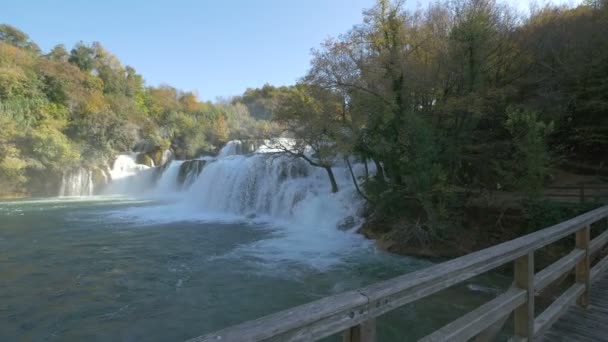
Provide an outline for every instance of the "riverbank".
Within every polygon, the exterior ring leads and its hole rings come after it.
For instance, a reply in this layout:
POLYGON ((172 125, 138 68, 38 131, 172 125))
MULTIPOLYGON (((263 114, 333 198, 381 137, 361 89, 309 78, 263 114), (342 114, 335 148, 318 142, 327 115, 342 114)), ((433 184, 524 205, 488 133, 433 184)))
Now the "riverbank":
MULTIPOLYGON (((580 204, 562 203, 547 201, 540 201, 535 203, 513 205, 508 207, 478 206, 470 205, 460 208, 461 215, 450 224, 440 230, 430 232, 420 227, 418 223, 407 217, 395 217, 391 218, 372 216, 361 227, 358 232, 367 238, 375 241, 378 248, 395 254, 436 260, 456 258, 533 232, 563 221, 600 206, 599 202, 580 204)), ((571 247, 573 243, 569 238, 560 243, 554 244, 540 251, 536 257, 539 265, 547 264, 553 261, 571 247)))
MULTIPOLYGON (((396 215, 370 215, 359 230, 362 235, 375 241, 379 248, 396 254, 435 259, 454 258, 507 241, 563 221, 600 206, 607 198, 608 181, 604 175, 598 171, 587 173, 579 169, 573 170, 563 166, 552 170, 550 179, 541 193, 539 198, 533 201, 526 201, 523 195, 510 191, 494 191, 490 193, 462 194, 455 205, 450 208, 451 216, 448 223, 442 223, 441 227, 429 232, 429 227, 423 227, 416 221, 415 216, 425 217, 423 211, 418 208, 416 203, 406 206, 407 212, 403 211, 396 215)), ((550 250, 538 257, 550 260, 563 251, 559 244, 555 244, 556 251, 550 250)))
POLYGON ((468 207, 463 209, 463 215, 458 222, 444 230, 431 233, 422 228, 414 221, 407 217, 388 218, 384 217, 371 217, 359 228, 359 233, 370 239, 376 241, 376 245, 381 249, 395 254, 434 259, 446 259, 458 257, 514 238, 525 233, 523 216, 521 210, 515 209, 501 210, 497 208, 478 208, 468 207))

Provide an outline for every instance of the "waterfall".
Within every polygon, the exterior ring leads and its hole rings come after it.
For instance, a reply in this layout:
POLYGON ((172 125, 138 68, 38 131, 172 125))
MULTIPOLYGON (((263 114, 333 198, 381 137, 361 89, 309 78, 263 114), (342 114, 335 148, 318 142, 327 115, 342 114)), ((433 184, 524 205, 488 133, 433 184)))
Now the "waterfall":
MULTIPOLYGON (((183 161, 174 160, 162 167, 150 167, 137 163, 137 153, 124 153, 117 156, 109 172, 110 181, 100 192, 106 195, 122 195, 161 198, 168 196, 185 210, 196 215, 203 213, 223 214, 246 218, 255 218, 308 225, 343 226, 343 222, 358 222, 362 202, 355 190, 347 168, 339 162, 333 169, 340 191, 335 194, 331 192, 331 187, 325 170, 310 165, 303 160, 275 153, 279 150, 269 141, 235 141, 227 142, 216 157, 205 157, 183 161)), ((93 194, 93 172, 81 168, 64 174, 60 192, 60 196, 85 196, 93 194)), ((359 164, 354 164, 355 172, 362 174, 364 168, 359 164)), ((279 142, 282 146, 288 146, 291 141, 284 139, 279 142)))
POLYGON ((163 151, 161 159, 161 166, 166 164, 173 159, 173 155, 172 151, 167 149, 168 150, 163 151))
POLYGON ((112 180, 116 180, 132 176, 143 170, 150 168, 148 166, 136 163, 137 153, 129 153, 127 154, 122 154, 118 155, 110 172, 112 180))
POLYGON ((317 179, 308 176, 313 172, 302 160, 287 160, 281 157, 277 158, 269 154, 257 154, 249 157, 243 156, 235 156, 231 158, 220 158, 206 165, 202 172, 184 194, 189 200, 198 203, 201 207, 211 211, 230 213, 244 216, 255 215, 265 215, 284 218, 292 215, 298 203, 308 195, 317 195, 326 184, 322 184, 325 179, 317 179), (201 196, 197 194, 213 194, 213 196, 201 196))
POLYGON ((60 187, 59 196, 63 197, 70 196, 89 196, 93 195, 94 187, 93 177, 91 171, 84 168, 77 168, 77 169, 63 173, 62 178, 61 186, 60 187))
POLYGON ((154 169, 144 165, 136 163, 138 153, 125 153, 117 156, 112 168, 110 171, 111 181, 106 187, 103 192, 105 194, 114 195, 118 194, 123 195, 135 195, 144 193, 148 191, 152 188, 155 179, 154 174, 154 169))
POLYGON ((265 152, 264 149, 268 149, 277 141, 284 143, 291 140, 289 139, 276 139, 276 141, 272 140, 252 139, 247 140, 236 140, 230 141, 222 148, 218 154, 218 158, 230 156, 235 155, 250 154, 256 152, 265 152))
MULTIPOLYGON (((354 186, 348 168, 337 159, 333 171, 340 191, 332 194, 330 181, 324 169, 309 165, 306 161, 279 153, 275 144, 260 145, 254 153, 244 152, 236 147, 244 144, 235 141, 227 144, 216 157, 202 157, 197 159, 171 162, 163 167, 151 168, 136 166, 133 156, 125 155, 116 161, 111 173, 124 176, 117 180, 113 179, 107 188, 111 193, 156 200, 158 205, 124 208, 107 214, 121 220, 127 219, 147 224, 154 224, 187 221, 244 222, 261 225, 271 236, 252 244, 237 247, 239 255, 251 255, 252 260, 267 260, 272 264, 303 260, 312 267, 322 268, 337 262, 334 254, 357 249, 365 243, 358 234, 351 234, 363 221, 363 201, 354 186)), ((356 175, 360 177, 366 172, 362 163, 353 163, 353 168, 356 175)), ((290 143, 286 140, 280 142, 283 147, 290 143)))
MULTIPOLYGON (((112 170, 113 180, 109 187, 114 194, 119 193, 135 196, 149 196, 161 199, 171 198, 175 211, 180 213, 182 219, 209 214, 293 223, 306 226, 323 226, 347 229, 352 228, 361 221, 362 200, 356 192, 347 167, 338 163, 333 169, 340 191, 332 194, 330 182, 324 169, 312 166, 303 160, 275 153, 276 149, 270 144, 259 146, 256 153, 242 154, 243 141, 231 141, 222 148, 217 157, 203 157, 198 159, 182 161, 173 161, 162 168, 156 168, 156 175, 144 166, 135 164, 133 155, 121 155, 116 161, 112 170)), ((363 164, 353 164, 355 171, 358 175, 363 175, 364 169, 363 164)), ((284 140, 282 144, 290 143, 284 140)))
POLYGON ((238 140, 232 140, 234 141, 229 141, 220 151, 218 154, 218 158, 234 155, 240 154, 241 149, 242 145, 242 142, 238 140))
POLYGON ((154 195, 161 196, 178 191, 180 187, 178 180, 180 170, 182 165, 185 161, 179 161, 171 161, 166 165, 155 186, 154 187, 154 195))

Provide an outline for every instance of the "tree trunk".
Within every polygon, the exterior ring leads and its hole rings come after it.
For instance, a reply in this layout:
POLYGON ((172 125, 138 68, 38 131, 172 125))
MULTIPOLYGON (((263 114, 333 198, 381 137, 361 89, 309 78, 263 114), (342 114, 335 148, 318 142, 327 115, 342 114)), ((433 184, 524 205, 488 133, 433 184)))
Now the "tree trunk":
POLYGON ((377 159, 373 158, 372 159, 376 167, 376 178, 379 182, 384 183, 385 181, 385 176, 383 168, 381 164, 377 159))
POLYGON ((344 157, 346 162, 352 178, 352 180, 357 192, 367 201, 370 202, 369 198, 362 192, 358 184, 358 182, 352 168, 352 166, 348 157, 344 157))
POLYGON ((368 159, 366 157, 362 157, 363 163, 364 163, 365 171, 365 179, 367 183, 369 180, 369 176, 368 159))
POLYGON ((323 168, 325 169, 327 173, 330 180, 332 189, 332 193, 337 193, 339 189, 332 170, 331 166, 324 166, 323 168))

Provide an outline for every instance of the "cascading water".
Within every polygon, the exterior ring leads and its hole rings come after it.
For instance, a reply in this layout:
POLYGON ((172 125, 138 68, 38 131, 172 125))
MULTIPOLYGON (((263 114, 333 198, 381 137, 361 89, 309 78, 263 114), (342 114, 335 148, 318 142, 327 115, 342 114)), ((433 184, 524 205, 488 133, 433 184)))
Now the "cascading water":
POLYGON ((62 181, 59 190, 59 197, 70 197, 77 196, 81 197, 94 195, 96 191, 103 194, 120 195, 126 194, 141 193, 151 188, 154 182, 153 171, 150 167, 136 163, 138 153, 126 153, 117 156, 112 168, 108 172, 103 168, 97 168, 96 179, 92 170, 82 167, 64 172, 62 176, 62 181), (97 189, 94 185, 105 185, 97 189))
POLYGON ((148 166, 136 163, 137 153, 130 153, 128 154, 122 154, 118 155, 114 163, 113 167, 110 171, 111 176, 113 180, 121 179, 126 177, 133 176, 139 172, 145 170, 149 168, 148 166))
MULTIPOLYGON (((196 180, 186 191, 184 195, 191 203, 196 203, 202 208, 215 212, 221 212, 243 216, 264 215, 277 219, 294 219, 298 222, 309 221, 311 216, 320 218, 328 212, 335 218, 340 216, 352 214, 350 205, 341 202, 341 194, 331 194, 328 180, 324 170, 311 167, 302 160, 267 154, 257 154, 250 156, 235 156, 227 158, 220 158, 208 164, 196 180), (318 202, 323 202, 319 212, 314 208, 318 202), (198 194, 214 194, 211 196, 202 196, 198 194)), ((344 177, 345 182, 340 182, 345 189, 343 193, 348 193, 348 178, 344 177)))
POLYGON ((218 154, 218 158, 226 157, 228 156, 235 155, 250 154, 256 152, 261 152, 259 149, 263 147, 268 148, 269 145, 272 145, 272 141, 269 140, 253 139, 251 140, 236 140, 230 141, 222 148, 218 154))
POLYGON ((177 161, 172 161, 167 164, 164 169, 154 188, 154 194, 157 196, 161 196, 172 193, 178 191, 180 186, 178 180, 180 169, 184 161, 179 161, 175 160, 177 161))
MULTIPOLYGON (((301 159, 275 153, 280 150, 275 145, 288 146, 293 143, 286 138, 275 141, 230 141, 222 148, 217 157, 203 157, 194 160, 180 161, 174 160, 162 167, 153 168, 137 163, 137 153, 126 153, 118 155, 109 173, 111 179, 101 192, 106 195, 121 195, 162 198, 170 196, 180 207, 180 217, 185 219, 189 217, 200 218, 202 214, 210 214, 278 222, 292 226, 353 228, 358 221, 361 202, 355 191, 348 169, 340 164, 333 168, 337 183, 341 190, 337 193, 331 193, 331 188, 325 170, 310 165, 301 159)), ((81 168, 64 174, 60 196, 87 196, 93 194, 92 172, 81 168)), ((354 164, 355 172, 361 174, 364 169, 362 165, 354 164)))
POLYGON ((234 140, 229 142, 220 150, 218 154, 218 158, 220 158, 228 156, 240 154, 240 150, 242 146, 242 142, 237 140, 234 140))
MULTIPOLYGON (((110 184, 113 192, 134 196, 153 197, 164 203, 154 208, 131 208, 128 213, 121 211, 119 216, 152 223, 196 220, 213 221, 245 221, 268 224, 277 229, 275 238, 261 241, 256 245, 248 246, 248 252, 259 258, 287 260, 310 260, 317 268, 325 262, 331 262, 333 253, 350 249, 361 244, 361 237, 343 230, 354 230, 362 221, 361 217, 362 201, 355 189, 348 169, 343 165, 336 165, 333 169, 340 191, 333 194, 326 170, 312 166, 303 160, 276 153, 277 149, 270 143, 259 147, 255 153, 242 154, 242 142, 233 141, 227 144, 216 157, 207 157, 186 161, 173 161, 162 169, 159 177, 150 177, 148 173, 154 169, 141 170, 137 173, 127 172, 127 185, 118 187, 110 184)), ((120 170, 119 163, 133 166, 133 159, 125 155, 115 166, 113 172, 120 170)), ((361 175, 364 171, 363 164, 354 164, 355 174, 361 175)), ((282 141, 284 147, 290 141, 282 141)), ((120 180, 111 182, 122 184, 120 180)))
MULTIPOLYGON (((277 151, 269 144, 259 147, 258 152, 247 155, 241 155, 242 141, 231 141, 225 145, 216 158, 210 157, 185 161, 173 161, 164 168, 155 185, 144 187, 131 184, 141 182, 134 179, 146 177, 147 166, 135 164, 135 157, 127 154, 118 157, 111 172, 114 183, 122 184, 120 179, 128 179, 131 186, 121 188, 113 185, 113 192, 136 196, 149 195, 162 196, 172 192, 179 192, 178 198, 193 211, 232 215, 243 217, 263 217, 270 219, 302 223, 330 225, 336 226, 345 218, 356 218, 362 202, 356 194, 347 168, 341 165, 335 166, 334 171, 340 191, 333 195, 325 170, 311 166, 303 160, 269 152, 277 151)), ((354 164, 355 172, 360 174, 363 169, 362 165, 354 164)), ((149 184, 149 177, 142 182, 149 184)))
MULTIPOLYGON (((193 210, 246 217, 263 217, 268 219, 295 222, 300 224, 327 225, 335 226, 346 218, 356 218, 362 203, 356 194, 347 168, 339 165, 333 169, 341 191, 333 195, 325 170, 311 166, 303 160, 272 153, 256 153, 248 155, 241 155, 239 150, 242 145, 241 141, 232 141, 225 145, 216 158, 205 157, 198 160, 184 161, 174 161, 166 167, 156 184, 152 193, 157 195, 180 190, 179 198, 193 210)), ((267 145, 260 147, 259 151, 275 151, 267 145)), ((361 165, 355 165, 355 171, 360 173, 363 169, 361 165)))
POLYGON ((114 195, 118 194, 123 195, 131 195, 140 194, 150 190, 154 182, 154 170, 145 165, 139 164, 136 163, 137 157, 137 153, 127 153, 118 155, 110 171, 111 181, 102 193, 114 195))
POLYGON ((94 189, 94 184, 92 175, 91 171, 84 168, 79 168, 74 170, 63 173, 59 194, 60 197, 77 196, 89 196, 93 195, 94 189))

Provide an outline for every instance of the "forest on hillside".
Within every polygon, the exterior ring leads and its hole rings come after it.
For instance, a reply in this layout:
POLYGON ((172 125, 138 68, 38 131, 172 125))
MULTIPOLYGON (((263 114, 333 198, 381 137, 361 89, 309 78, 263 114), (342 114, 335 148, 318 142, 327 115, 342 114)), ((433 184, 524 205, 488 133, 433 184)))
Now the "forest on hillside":
POLYGON ((104 165, 118 153, 133 150, 139 143, 159 166, 161 151, 171 149, 177 158, 191 158, 206 152, 213 152, 217 146, 230 139, 242 139, 272 135, 274 125, 268 121, 269 116, 260 105, 256 94, 264 89, 248 91, 239 101, 201 102, 194 93, 183 91, 167 85, 155 87, 145 85, 143 78, 133 67, 125 66, 98 42, 87 44, 79 41, 69 52, 63 45, 58 45, 47 53, 43 53, 27 34, 9 25, 0 25, 0 141, 0 195, 24 193, 38 195, 56 194, 56 184, 62 173, 77 167, 98 167, 104 165))
POLYGON ((374 7, 364 11, 364 21, 342 35, 328 40, 313 50, 310 69, 295 86, 252 88, 238 97, 213 103, 199 101, 195 94, 167 86, 147 86, 133 67, 125 66, 99 43, 78 43, 69 51, 62 44, 45 53, 23 32, 7 24, 0 28, 0 193, 42 193, 50 174, 58 175, 74 167, 98 167, 118 153, 143 145, 157 166, 159 152, 169 149, 180 159, 213 152, 229 139, 260 139, 284 136, 295 138, 296 144, 284 147, 284 152, 327 170, 333 192, 340 190, 331 181, 333 164, 356 159, 373 163, 377 172, 360 180, 360 191, 374 212, 384 216, 415 211, 416 225, 433 232, 445 222, 453 222, 454 204, 462 193, 504 190, 522 193, 528 202, 537 200, 543 187, 551 180, 553 170, 566 167, 581 172, 605 174, 608 143, 608 2, 604 0, 587 1, 573 8, 548 5, 523 16, 507 4, 491 0, 445 0, 414 11, 406 10, 402 1, 378 0, 374 7))

